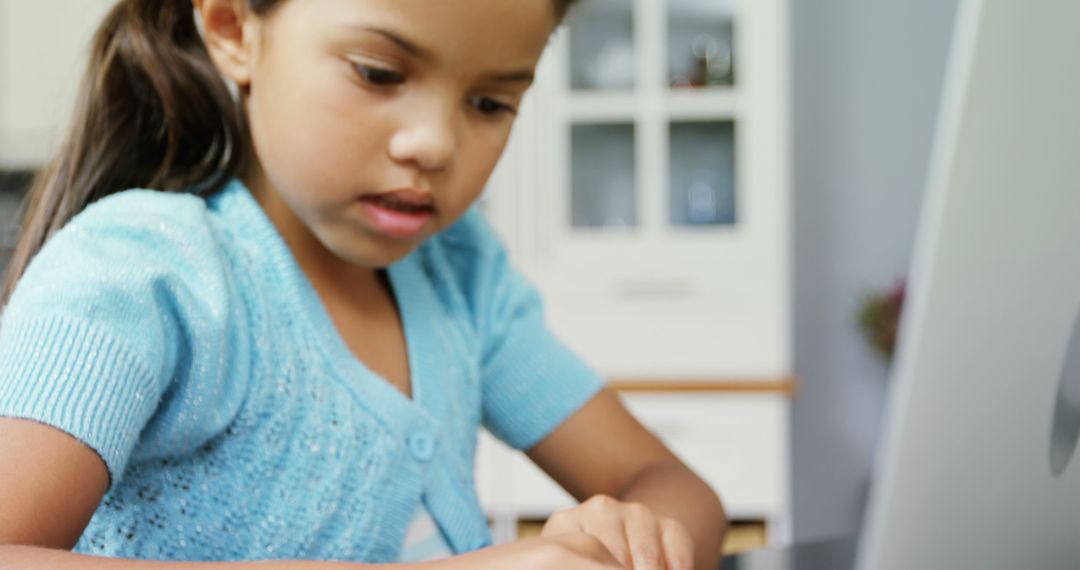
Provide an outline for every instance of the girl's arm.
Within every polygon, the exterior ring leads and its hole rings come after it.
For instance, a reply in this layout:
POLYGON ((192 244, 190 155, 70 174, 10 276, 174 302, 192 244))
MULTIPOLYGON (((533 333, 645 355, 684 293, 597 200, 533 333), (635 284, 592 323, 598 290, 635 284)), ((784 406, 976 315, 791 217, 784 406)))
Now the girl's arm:
MULTIPOLYGON (((109 478, 105 464, 95 452, 63 431, 32 421, 0 417, 0 568, 7 570, 344 570, 374 569, 375 565, 329 562, 278 561, 221 563, 196 563, 125 560, 80 555, 71 552, 108 488, 109 478)), ((510 567, 521 569, 578 568, 594 570, 617 567, 601 543, 582 533, 572 533, 489 549, 446 560, 412 565, 393 565, 400 570, 499 570, 510 567)))
MULTIPOLYGON (((612 391, 604 389, 541 442, 528 451, 528 456, 578 500, 587 502, 572 513, 563 511, 552 518, 547 525, 561 530, 572 527, 594 515, 595 525, 611 527, 611 518, 632 519, 635 507, 617 503, 643 505, 657 517, 674 519, 683 525, 693 538, 694 568, 716 568, 721 557, 721 543, 728 523, 721 502, 711 489, 627 411, 612 391)), ((641 553, 629 531, 627 537, 632 553, 616 553, 616 558, 641 553)), ((646 552, 646 557, 657 554, 646 552)))
MULTIPOLYGON (((68 551, 24 546, 0 546, 0 567, 13 570, 171 570, 214 570, 218 569, 283 570, 354 570, 374 567, 370 565, 324 562, 279 561, 253 562, 214 563, 203 562, 195 563, 163 562, 106 558, 80 555, 68 551)), ((413 566, 399 566, 402 570, 417 568, 413 566)))

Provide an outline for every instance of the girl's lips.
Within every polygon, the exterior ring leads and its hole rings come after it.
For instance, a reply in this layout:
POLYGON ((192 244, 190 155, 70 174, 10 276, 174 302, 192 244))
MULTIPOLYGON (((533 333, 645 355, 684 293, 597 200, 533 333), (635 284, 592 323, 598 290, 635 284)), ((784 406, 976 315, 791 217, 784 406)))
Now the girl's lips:
POLYGON ((432 209, 420 209, 413 211, 408 211, 392 208, 382 202, 375 200, 361 199, 361 207, 367 220, 376 231, 388 237, 403 239, 415 238, 420 235, 433 217, 434 213, 432 209))

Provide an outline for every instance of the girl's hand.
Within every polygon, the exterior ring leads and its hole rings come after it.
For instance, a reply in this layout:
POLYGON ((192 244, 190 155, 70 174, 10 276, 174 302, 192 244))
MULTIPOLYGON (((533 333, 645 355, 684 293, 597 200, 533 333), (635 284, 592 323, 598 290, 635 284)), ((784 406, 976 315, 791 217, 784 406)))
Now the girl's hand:
POLYGON ((614 559, 602 542, 592 535, 578 531, 554 534, 519 541, 488 548, 430 563, 424 563, 406 568, 441 570, 505 570, 509 568, 516 570, 543 570, 562 569, 585 570, 608 570, 625 568, 614 559))
POLYGON ((593 535, 603 543, 615 558, 626 568, 636 570, 689 570, 693 568, 694 546, 692 537, 686 528, 676 520, 656 515, 646 506, 636 503, 624 503, 605 495, 597 495, 576 507, 557 512, 545 524, 541 536, 550 536, 568 532, 580 531, 593 535))

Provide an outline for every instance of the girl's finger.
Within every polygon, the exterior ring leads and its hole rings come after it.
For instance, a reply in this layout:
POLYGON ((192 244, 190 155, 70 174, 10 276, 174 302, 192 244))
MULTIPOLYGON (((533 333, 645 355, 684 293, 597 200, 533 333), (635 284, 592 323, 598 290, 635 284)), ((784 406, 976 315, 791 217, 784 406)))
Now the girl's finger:
POLYGON ((667 565, 667 570, 693 570, 694 552, 694 544, 692 536, 682 524, 670 518, 662 518, 659 523, 660 527, 661 543, 663 547, 664 559, 667 565))
POLYGON ((578 531, 565 536, 564 538, 573 542, 576 551, 582 553, 592 561, 604 564, 607 567, 614 567, 625 568, 611 553, 609 549, 596 537, 590 534, 578 531))
POLYGON ((630 554, 625 529, 625 521, 623 517, 624 504, 606 495, 596 495, 580 505, 575 512, 580 519, 579 524, 583 530, 601 540, 611 553, 624 568, 631 568, 630 554))
POLYGON ((632 568, 630 554, 623 518, 615 513, 610 513, 601 518, 593 518, 582 521, 582 528, 588 533, 594 536, 602 542, 616 560, 625 568, 632 568))
POLYGON ((652 511, 640 504, 628 504, 624 513, 626 534, 629 545, 633 570, 666 570, 661 542, 661 530, 659 521, 652 511))
POLYGON ((572 509, 566 509, 557 511, 548 518, 543 527, 541 532, 541 536, 548 536, 578 531, 582 531, 577 519, 572 514, 572 509))

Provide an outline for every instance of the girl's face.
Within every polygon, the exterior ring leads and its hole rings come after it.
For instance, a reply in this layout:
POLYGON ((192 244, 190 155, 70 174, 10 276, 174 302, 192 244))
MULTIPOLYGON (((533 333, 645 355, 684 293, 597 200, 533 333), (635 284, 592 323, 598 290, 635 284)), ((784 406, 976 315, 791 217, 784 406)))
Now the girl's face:
POLYGON ((557 22, 553 0, 290 0, 263 18, 249 17, 244 29, 257 31, 254 40, 244 42, 250 52, 245 101, 256 161, 246 178, 250 188, 292 247, 324 248, 321 252, 301 251, 298 255, 332 252, 338 258, 360 267, 381 268, 406 255, 427 237, 453 223, 480 194, 509 137, 514 117, 547 41, 557 22))

